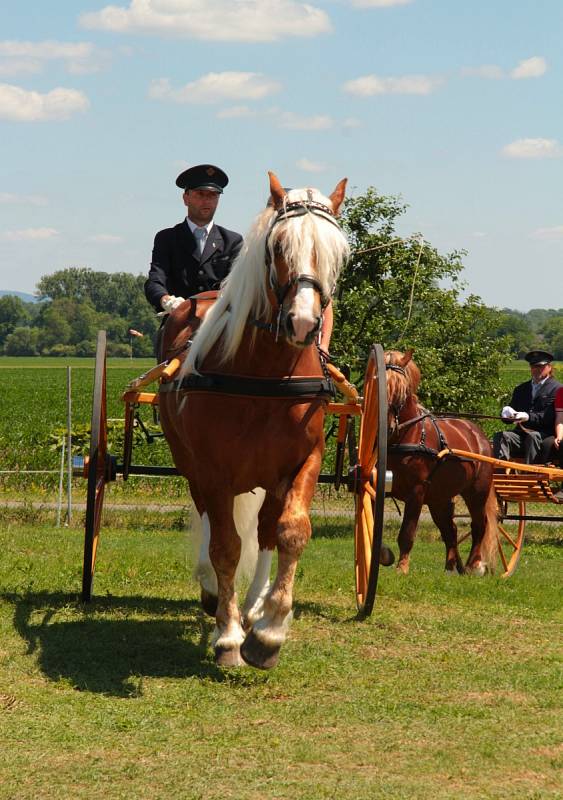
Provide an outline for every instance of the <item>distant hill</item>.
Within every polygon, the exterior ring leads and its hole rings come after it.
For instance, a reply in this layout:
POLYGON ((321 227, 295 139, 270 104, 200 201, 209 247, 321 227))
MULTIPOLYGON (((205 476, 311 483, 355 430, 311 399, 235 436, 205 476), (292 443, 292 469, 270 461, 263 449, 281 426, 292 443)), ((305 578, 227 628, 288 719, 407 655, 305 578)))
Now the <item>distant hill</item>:
POLYGON ((4 296, 8 295, 15 296, 19 297, 22 301, 27 302, 38 302, 38 299, 34 295, 27 293, 10 290, 0 290, 0 296, 4 296))

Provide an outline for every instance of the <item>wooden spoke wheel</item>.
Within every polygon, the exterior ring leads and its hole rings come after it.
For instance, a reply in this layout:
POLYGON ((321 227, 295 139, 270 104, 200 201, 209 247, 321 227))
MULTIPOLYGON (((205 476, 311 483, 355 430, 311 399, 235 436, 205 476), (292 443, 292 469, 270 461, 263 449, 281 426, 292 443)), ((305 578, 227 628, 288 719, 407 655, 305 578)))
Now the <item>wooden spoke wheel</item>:
POLYGON ((498 549, 502 570, 501 577, 507 578, 513 575, 517 567, 524 544, 526 521, 526 502, 522 500, 516 500, 513 502, 499 501, 498 540, 498 549), (514 519, 507 519, 507 517, 514 517, 514 519))
POLYGON ((96 557, 100 529, 105 486, 109 478, 109 461, 107 449, 106 371, 106 332, 101 330, 98 334, 95 367, 90 447, 87 465, 87 495, 85 529, 82 593, 82 599, 87 602, 91 600, 96 557))
POLYGON ((387 383, 383 348, 376 343, 371 349, 365 374, 358 446, 358 461, 355 473, 355 528, 354 532, 356 600, 360 616, 369 616, 373 608, 377 586, 383 533, 387 447, 387 383))

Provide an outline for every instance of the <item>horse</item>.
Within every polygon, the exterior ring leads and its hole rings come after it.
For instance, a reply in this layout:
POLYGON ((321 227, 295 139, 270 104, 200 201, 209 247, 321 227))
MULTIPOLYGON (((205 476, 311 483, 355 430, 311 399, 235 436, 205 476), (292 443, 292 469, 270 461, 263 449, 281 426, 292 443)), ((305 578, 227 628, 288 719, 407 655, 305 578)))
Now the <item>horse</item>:
POLYGON ((412 359, 413 350, 403 352, 393 350, 385 352, 385 361, 388 399, 388 467, 393 473, 391 496, 404 502, 404 514, 398 537, 399 555, 397 570, 406 575, 409 571, 409 560, 423 503, 427 504, 432 518, 440 531, 446 550, 445 571, 450 574, 467 572, 478 576, 495 570, 498 534, 498 508, 492 479, 493 467, 488 463, 450 455, 438 458, 438 452, 454 448, 488 456, 492 455, 491 445, 481 429, 469 421, 457 418, 437 419, 420 405, 416 394, 421 378, 420 370, 412 359), (463 498, 471 518, 471 549, 464 567, 458 548, 457 528, 454 519, 454 499, 458 494, 463 498))
POLYGON ((188 350, 181 369, 169 386, 161 383, 159 403, 162 427, 178 471, 187 478, 193 501, 202 521, 203 539, 197 571, 204 610, 215 616, 213 643, 216 663, 222 666, 250 665, 267 670, 276 665, 292 617, 293 587, 298 561, 311 535, 309 511, 324 452, 323 421, 331 389, 316 342, 321 328, 323 311, 334 291, 340 271, 349 255, 349 244, 336 218, 345 196, 346 179, 341 180, 329 198, 312 188, 285 190, 274 173, 269 173, 270 202, 257 217, 217 297, 209 293, 189 299, 170 315, 163 332, 163 355, 168 358, 188 350), (241 537, 257 537, 258 553, 254 574, 241 614, 233 580, 241 552, 241 537), (270 568, 273 551, 277 548, 277 571, 270 585, 270 568))

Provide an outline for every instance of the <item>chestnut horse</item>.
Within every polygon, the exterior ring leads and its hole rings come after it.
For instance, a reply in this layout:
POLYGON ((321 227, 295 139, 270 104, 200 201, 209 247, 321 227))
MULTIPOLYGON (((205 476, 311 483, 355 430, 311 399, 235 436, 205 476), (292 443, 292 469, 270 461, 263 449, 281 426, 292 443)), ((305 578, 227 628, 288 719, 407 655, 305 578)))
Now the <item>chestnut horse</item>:
POLYGON ((469 421, 455 418, 435 418, 419 404, 416 394, 421 378, 419 370, 412 358, 412 352, 386 351, 385 356, 389 411, 388 428, 389 432, 388 467, 393 473, 391 496, 404 502, 404 514, 398 538, 400 552, 397 569, 406 575, 409 570, 409 560, 423 503, 427 504, 433 520, 439 529, 446 548, 445 571, 483 575, 487 571, 493 571, 496 560, 498 528, 497 503, 492 481, 492 466, 486 463, 449 455, 438 459, 437 454, 450 447, 485 455, 492 456, 490 443, 481 429, 469 421), (462 495, 470 515, 472 544, 465 568, 458 549, 457 527, 454 521, 454 497, 462 495))
POLYGON ((309 511, 321 464, 324 446, 323 422, 330 391, 316 344, 322 321, 322 313, 334 291, 339 272, 349 253, 347 240, 335 219, 345 195, 345 178, 328 198, 313 189, 285 191, 274 173, 269 173, 272 202, 257 218, 214 304, 207 296, 191 298, 172 313, 164 329, 163 356, 170 357, 188 344, 188 353, 171 392, 161 385, 160 408, 162 426, 178 471, 188 479, 191 495, 203 522, 203 543, 196 573, 200 579, 204 608, 215 613, 214 649, 217 663, 226 667, 247 663, 265 669, 276 665, 292 614, 292 592, 297 563, 311 535, 309 511), (241 615, 233 582, 244 535, 258 536, 258 556, 255 574, 241 615), (277 573, 270 587, 270 567, 273 550, 277 548, 277 573), (258 514, 257 529, 251 522, 252 513, 258 514))

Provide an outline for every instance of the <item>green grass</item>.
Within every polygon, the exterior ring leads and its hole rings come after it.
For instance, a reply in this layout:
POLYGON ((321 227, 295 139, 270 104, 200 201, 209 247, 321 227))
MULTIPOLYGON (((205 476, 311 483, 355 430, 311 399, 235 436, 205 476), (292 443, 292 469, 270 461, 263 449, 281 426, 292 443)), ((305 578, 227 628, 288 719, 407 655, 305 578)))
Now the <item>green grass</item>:
POLYGON ((349 798, 553 798, 561 796, 560 621, 560 544, 551 528, 536 526, 517 573, 511 580, 447 578, 442 573, 443 549, 428 526, 423 527, 413 553, 411 574, 407 579, 383 569, 373 617, 360 623, 354 613, 350 524, 334 518, 315 520, 315 534, 299 565, 295 593, 295 619, 278 668, 270 673, 215 668, 209 646, 212 624, 199 610, 191 570, 191 553, 183 531, 172 528, 160 533, 137 513, 134 526, 103 529, 92 606, 78 603, 82 542, 81 530, 4 523, 0 532, 0 743, 0 797, 21 800, 41 798, 185 798, 290 799, 349 798))

